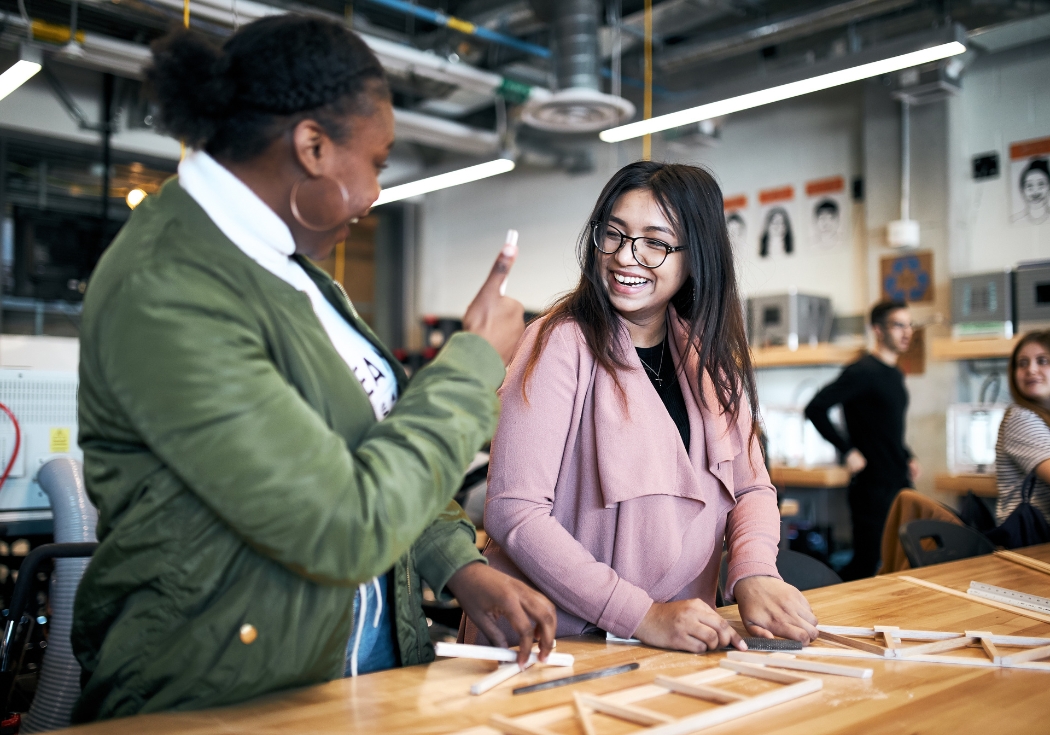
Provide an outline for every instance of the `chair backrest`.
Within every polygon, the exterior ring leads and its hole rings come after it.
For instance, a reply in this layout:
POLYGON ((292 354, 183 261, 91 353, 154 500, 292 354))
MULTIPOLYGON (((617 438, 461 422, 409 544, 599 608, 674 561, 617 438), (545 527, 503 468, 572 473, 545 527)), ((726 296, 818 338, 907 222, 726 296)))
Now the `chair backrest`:
POLYGON ((801 591, 828 586, 843 582, 836 572, 820 561, 810 556, 791 550, 782 550, 778 552, 777 563, 778 572, 785 581, 801 591))
POLYGON ((915 520, 901 526, 899 532, 900 541, 911 566, 917 568, 992 553, 995 549, 994 545, 980 533, 965 526, 934 520, 915 520))
MULTIPOLYGON (((843 581, 836 572, 818 560, 805 554, 789 550, 779 550, 777 558, 777 569, 784 581, 802 591, 841 583, 843 581)), ((724 552, 721 558, 717 604, 724 603, 725 584, 728 573, 728 554, 724 552)))

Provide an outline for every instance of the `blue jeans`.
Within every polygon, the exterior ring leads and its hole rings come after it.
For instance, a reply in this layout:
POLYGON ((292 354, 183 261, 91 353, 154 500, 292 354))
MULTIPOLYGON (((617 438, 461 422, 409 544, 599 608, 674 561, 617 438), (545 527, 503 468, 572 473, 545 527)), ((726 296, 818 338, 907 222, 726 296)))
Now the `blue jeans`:
POLYGON ((388 575, 383 575, 377 578, 379 583, 379 596, 377 600, 376 585, 370 581, 364 585, 364 621, 358 619, 362 608, 362 589, 358 590, 354 597, 353 610, 353 631, 347 646, 345 676, 351 676, 351 658, 355 642, 359 635, 358 652, 358 674, 365 674, 392 668, 398 664, 395 652, 396 641, 388 601, 388 575), (381 598, 382 609, 377 626, 375 624, 375 614, 381 598))

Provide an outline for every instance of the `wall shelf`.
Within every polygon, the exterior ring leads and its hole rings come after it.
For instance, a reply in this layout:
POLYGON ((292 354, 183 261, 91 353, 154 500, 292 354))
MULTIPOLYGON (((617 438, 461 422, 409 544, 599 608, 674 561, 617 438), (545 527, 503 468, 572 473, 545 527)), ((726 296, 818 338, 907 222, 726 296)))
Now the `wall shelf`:
POLYGON ((838 466, 791 467, 779 465, 773 465, 770 469, 770 477, 773 484, 780 487, 827 488, 842 488, 848 486, 850 479, 850 474, 846 468, 838 466))
POLYGON ((768 368, 823 365, 841 365, 852 362, 862 356, 866 350, 861 346, 845 346, 827 343, 822 343, 815 346, 800 345, 796 351, 783 346, 752 348, 753 363, 755 368, 768 368))
POLYGON ((967 491, 972 490, 976 496, 993 498, 998 496, 996 481, 996 476, 992 474, 962 474, 938 473, 935 477, 934 487, 937 491, 959 495, 965 495, 967 491))
POLYGON ((1004 338, 968 339, 963 340, 946 337, 934 339, 931 344, 930 353, 931 359, 943 361, 1000 358, 1008 358, 1019 337, 1004 338))

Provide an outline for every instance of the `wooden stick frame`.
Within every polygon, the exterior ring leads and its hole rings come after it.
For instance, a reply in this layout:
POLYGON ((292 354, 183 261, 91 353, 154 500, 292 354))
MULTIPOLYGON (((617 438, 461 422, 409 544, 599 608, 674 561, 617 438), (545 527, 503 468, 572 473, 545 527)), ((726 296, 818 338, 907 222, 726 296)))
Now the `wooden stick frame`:
POLYGON ((554 735, 548 726, 572 717, 577 718, 585 735, 595 733, 592 715, 598 713, 640 725, 639 735, 685 735, 755 713, 819 691, 824 684, 821 680, 745 662, 723 659, 718 667, 677 678, 657 677, 653 684, 619 691, 600 696, 576 693, 572 707, 559 706, 512 718, 499 715, 491 716, 489 725, 507 735, 554 735), (678 719, 646 708, 637 703, 671 693, 694 697, 719 706, 678 719), (744 695, 711 686, 714 682, 730 680, 739 676, 763 679, 785 685, 755 696, 744 695))
POLYGON ((809 646, 791 653, 797 656, 816 656, 856 658, 902 662, 936 663, 978 667, 1017 668, 1050 672, 1050 638, 998 635, 985 631, 954 632, 900 629, 892 626, 857 627, 818 625, 819 638, 841 647, 821 646, 809 646), (943 654, 971 647, 981 648, 985 658, 964 657, 943 654), (898 643, 894 648, 884 647, 860 639, 886 640, 893 637, 898 643), (1022 650, 1004 651, 1000 647, 1022 650), (907 641, 918 645, 903 645, 907 641))

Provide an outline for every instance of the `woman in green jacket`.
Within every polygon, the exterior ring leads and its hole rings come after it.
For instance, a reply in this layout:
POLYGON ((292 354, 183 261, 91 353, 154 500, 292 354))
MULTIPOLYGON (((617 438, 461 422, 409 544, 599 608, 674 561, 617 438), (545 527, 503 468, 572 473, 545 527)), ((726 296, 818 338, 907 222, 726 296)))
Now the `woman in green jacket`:
POLYGON ((377 179, 393 141, 393 112, 381 66, 362 41, 336 22, 282 15, 251 23, 217 49, 183 31, 158 45, 150 77, 164 127, 191 149, 176 177, 140 206, 102 258, 85 297, 81 344, 79 415, 87 488, 98 509, 100 545, 78 590, 72 639, 85 682, 73 719, 83 721, 147 712, 224 705, 283 688, 434 659, 422 610, 421 580, 442 596, 453 595, 492 641, 503 642, 494 621, 505 616, 523 637, 522 658, 536 639, 545 658, 555 631, 554 608, 543 596, 488 568, 474 546, 474 529, 451 498, 470 459, 494 430, 499 407, 495 392, 523 326, 521 305, 498 294, 516 252, 506 248, 464 318, 465 329, 409 384, 397 362, 358 316, 342 289, 310 261, 326 257, 380 194, 377 179))

